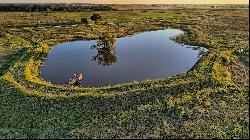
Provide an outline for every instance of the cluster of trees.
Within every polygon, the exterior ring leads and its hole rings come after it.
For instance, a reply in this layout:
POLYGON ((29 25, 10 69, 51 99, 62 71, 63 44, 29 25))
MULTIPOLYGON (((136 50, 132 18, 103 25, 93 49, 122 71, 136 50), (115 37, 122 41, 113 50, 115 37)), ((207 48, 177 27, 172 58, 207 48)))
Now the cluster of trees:
MULTIPOLYGON (((103 18, 98 14, 94 14, 89 18, 96 23, 97 23, 98 19, 99 20, 103 18)), ((88 24, 88 19, 86 18, 81 18, 81 22, 85 24, 88 24)))
POLYGON ((0 11, 17 12, 21 11, 28 12, 41 12, 58 11, 67 11, 71 12, 88 11, 109 11, 114 10, 111 6, 105 5, 95 5, 77 4, 0 4, 0 11))

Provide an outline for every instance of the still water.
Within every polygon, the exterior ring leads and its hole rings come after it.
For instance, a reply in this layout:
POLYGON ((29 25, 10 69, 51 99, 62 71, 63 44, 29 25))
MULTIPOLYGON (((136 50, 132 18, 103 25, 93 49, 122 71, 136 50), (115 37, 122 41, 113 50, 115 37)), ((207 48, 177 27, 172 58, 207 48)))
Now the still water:
POLYGON ((42 67, 40 68, 41 76, 44 80, 49 81, 53 83, 62 85, 67 83, 73 74, 78 74, 82 73, 84 78, 83 83, 84 87, 97 87, 125 83, 135 81, 140 81, 154 79, 161 79, 168 76, 172 76, 186 72, 193 67, 200 58, 199 52, 207 50, 201 47, 184 45, 178 44, 169 38, 182 34, 183 31, 176 29, 167 29, 165 30, 160 30, 140 33, 135 35, 118 38, 115 44, 115 50, 110 52, 100 52, 90 47, 98 42, 94 40, 86 41, 87 40, 81 41, 65 42, 54 46, 49 53, 47 59, 42 67))

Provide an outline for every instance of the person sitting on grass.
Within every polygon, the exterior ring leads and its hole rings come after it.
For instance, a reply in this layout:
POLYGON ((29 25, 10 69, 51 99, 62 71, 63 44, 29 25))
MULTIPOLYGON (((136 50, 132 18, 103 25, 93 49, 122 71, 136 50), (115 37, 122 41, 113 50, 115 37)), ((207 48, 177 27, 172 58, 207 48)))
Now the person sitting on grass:
POLYGON ((79 74, 79 75, 78 77, 75 73, 72 78, 69 80, 69 84, 67 85, 72 86, 72 85, 75 86, 82 86, 83 76, 83 74, 79 74))

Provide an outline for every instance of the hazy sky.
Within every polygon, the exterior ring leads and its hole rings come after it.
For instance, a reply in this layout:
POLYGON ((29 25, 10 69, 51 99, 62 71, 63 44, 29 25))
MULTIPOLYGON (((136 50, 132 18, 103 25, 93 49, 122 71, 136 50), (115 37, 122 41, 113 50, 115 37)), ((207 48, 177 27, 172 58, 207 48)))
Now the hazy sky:
POLYGON ((104 4, 102 3, 108 4, 106 3, 127 4, 166 4, 249 4, 249 1, 247 0, 0 0, 0 3, 100 3, 104 4))

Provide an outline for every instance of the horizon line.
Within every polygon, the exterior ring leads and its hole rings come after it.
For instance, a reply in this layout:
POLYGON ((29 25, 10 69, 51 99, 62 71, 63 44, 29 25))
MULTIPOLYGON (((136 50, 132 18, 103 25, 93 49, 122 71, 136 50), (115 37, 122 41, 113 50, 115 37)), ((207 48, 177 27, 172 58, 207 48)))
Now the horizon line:
POLYGON ((207 4, 203 3, 195 3, 197 4, 191 3, 182 3, 184 4, 178 3, 168 3, 170 4, 164 3, 81 3, 81 2, 79 3, 75 2, 71 3, 63 2, 31 2, 33 3, 25 2, 3 2, 5 3, 0 2, 0 4, 88 4, 105 5, 250 5, 247 3, 223 3, 225 4, 219 3, 211 3, 207 4))

